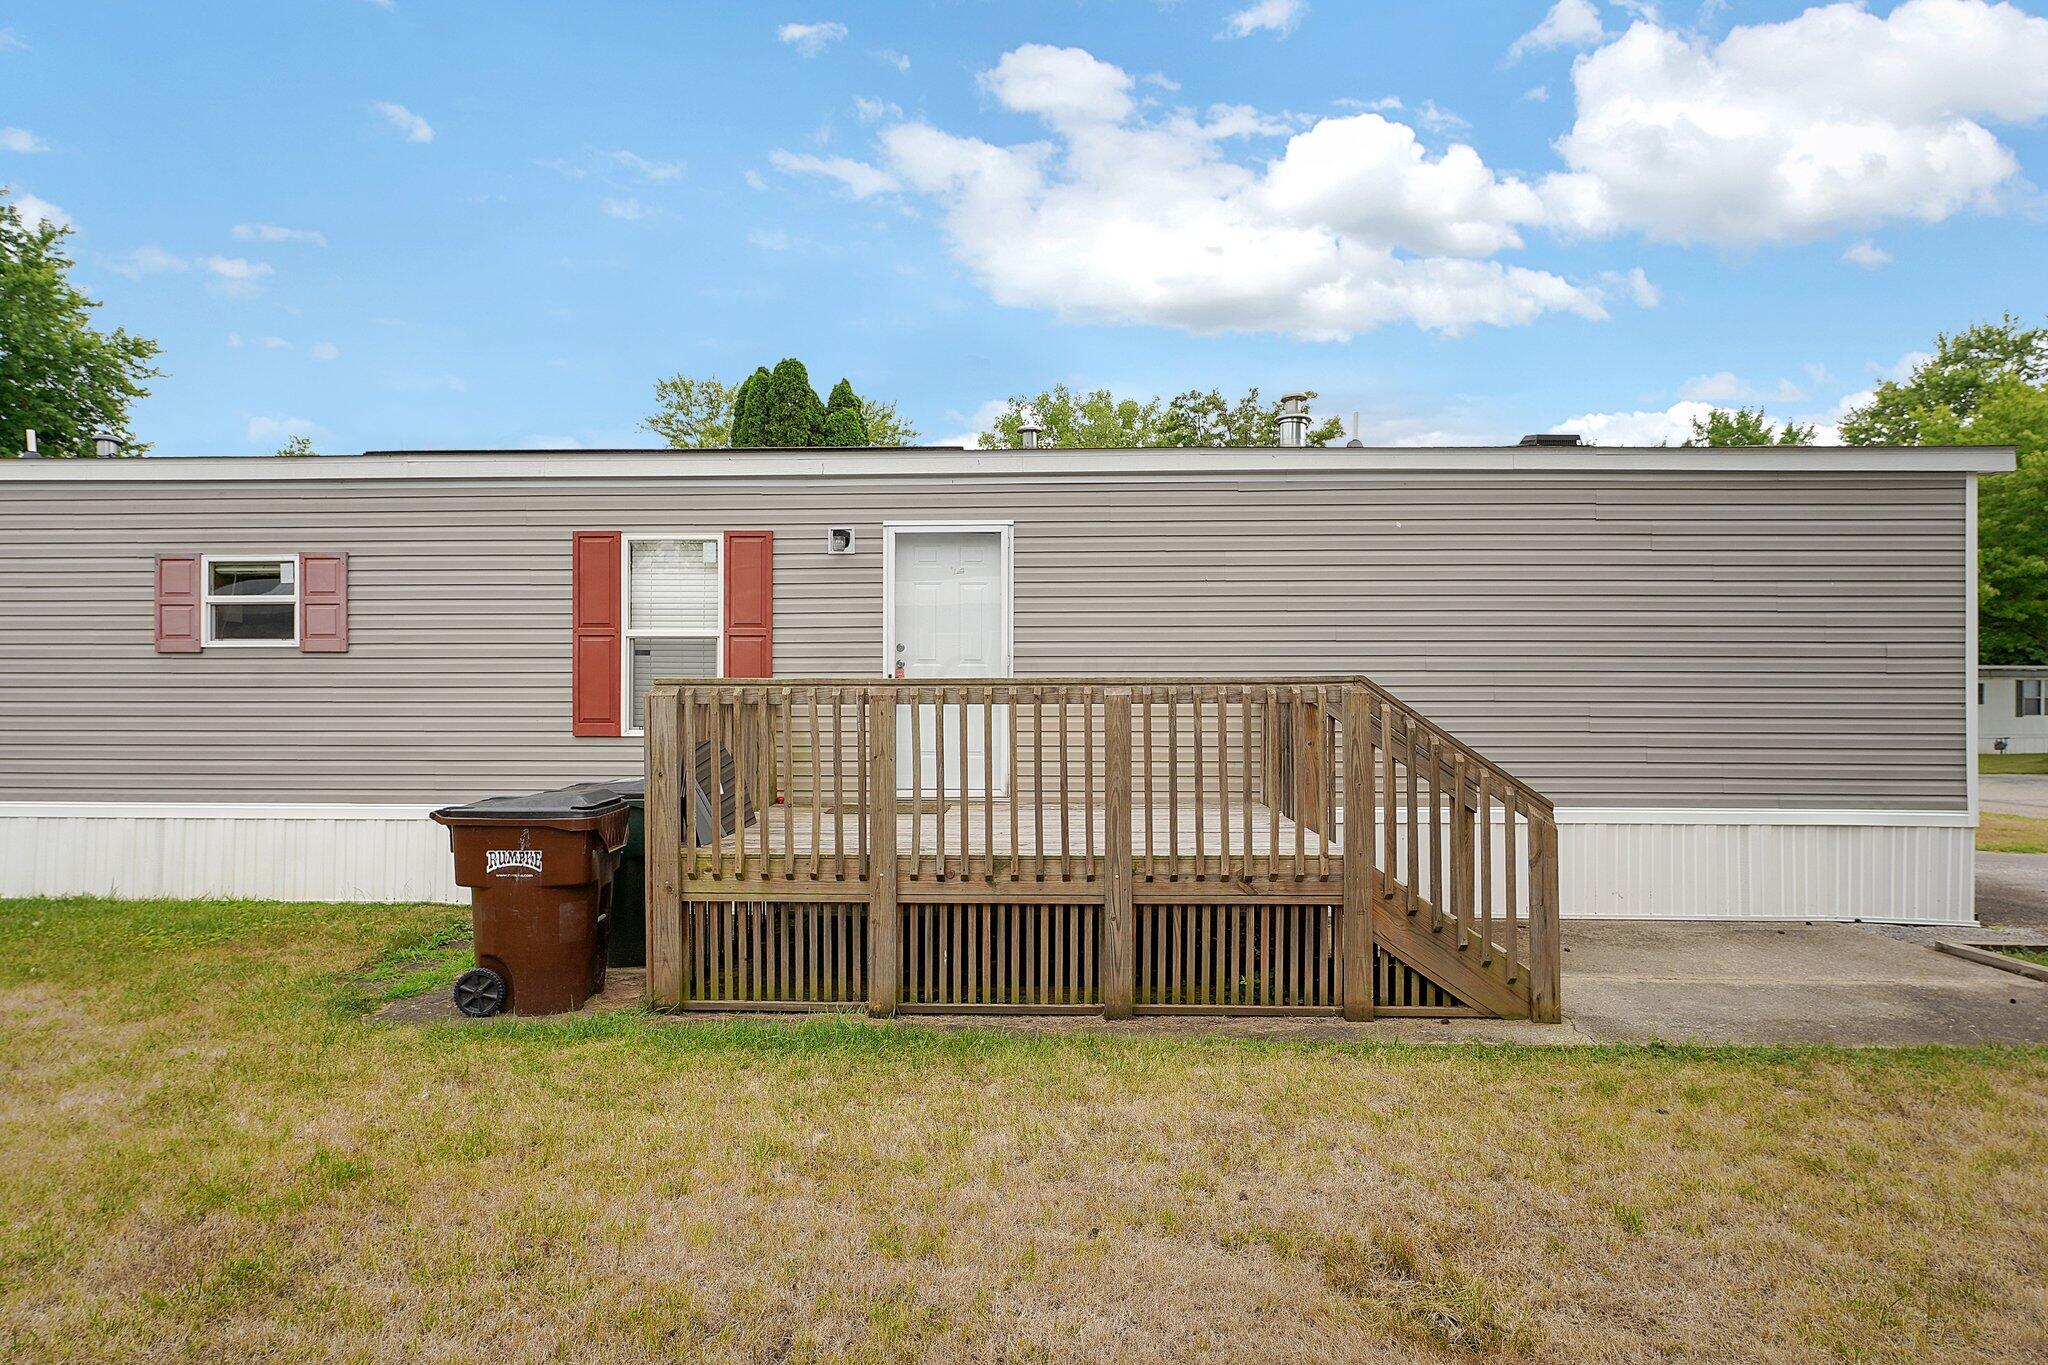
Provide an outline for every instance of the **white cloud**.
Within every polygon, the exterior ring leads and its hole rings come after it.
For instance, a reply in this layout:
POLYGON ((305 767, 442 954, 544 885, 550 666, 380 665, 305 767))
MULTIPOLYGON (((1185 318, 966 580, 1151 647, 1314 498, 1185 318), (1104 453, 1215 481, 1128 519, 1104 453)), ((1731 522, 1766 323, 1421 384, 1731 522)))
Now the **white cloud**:
POLYGON ((1400 97, 1391 95, 1367 101, 1348 97, 1340 97, 1332 101, 1334 106, 1355 110, 1378 112, 1401 111, 1404 106, 1400 97))
POLYGON ((1548 102, 1549 94, 1547 87, 1543 85, 1537 85, 1525 91, 1521 97, 1523 101, 1539 103, 1548 102))
POLYGON ((1243 38, 1261 31, 1269 31, 1283 37, 1291 33, 1306 15, 1309 7, 1305 0, 1256 0, 1250 6, 1227 16, 1223 36, 1243 38))
POLYGON ((216 277, 222 291, 234 296, 245 297, 255 293, 263 280, 275 273, 269 264, 215 255, 204 258, 198 263, 216 277))
POLYGON ((962 425, 967 429, 948 434, 931 437, 927 443, 934 446, 958 446, 973 449, 977 447, 982 433, 993 430, 997 421, 1008 409, 1007 400, 994 399, 982 403, 970 414, 963 414, 956 410, 949 410, 946 415, 952 421, 962 425))
POLYGON ((1842 254, 1842 260, 1869 269, 1875 269, 1889 263, 1892 256, 1867 238, 1853 243, 1842 254))
POLYGON ((1557 143, 1570 172, 1548 178, 1543 189, 1562 222, 1589 233, 1634 228, 1664 240, 1744 244, 1819 236, 1844 227, 1901 219, 1939 221, 1961 211, 1995 209, 2001 190, 2019 179, 2019 162, 1982 121, 2026 122, 2048 115, 2048 21, 1986 0, 1906 0, 1883 19, 1849 3, 1812 8, 1785 22, 1735 27, 1717 44, 1645 20, 1573 64, 1577 121, 1557 143))
POLYGON ((339 347, 331 342, 324 341, 315 344, 309 349, 308 354, 311 359, 317 362, 331 362, 337 360, 340 355, 339 347))
POLYGON ((872 53, 876 58, 893 67, 900 73, 907 73, 911 66, 911 60, 909 56, 892 50, 883 49, 872 53))
POLYGON ((281 417, 258 416, 249 418, 245 431, 247 441, 253 444, 259 443, 281 442, 295 436, 313 437, 328 434, 318 425, 303 417, 281 417))
POLYGON ((1730 371, 1721 371, 1710 375, 1696 376, 1681 385, 1680 393, 1684 399, 1711 402, 1727 402, 1747 397, 1750 387, 1730 371))
POLYGON ((876 163, 774 154, 780 169, 831 176, 859 198, 900 188, 938 203, 953 253, 1000 304, 1050 309, 1073 318, 1154 323, 1200 331, 1257 330, 1336 340, 1394 321, 1451 332, 1477 324, 1520 325, 1553 310, 1603 317, 1599 292, 1548 273, 1483 259, 1520 244, 1518 225, 1541 220, 1545 207, 1530 185, 1492 173, 1468 147, 1431 157, 1408 127, 1371 113, 1322 120, 1289 140, 1279 158, 1253 167, 1226 158, 1222 141, 1245 130, 1239 116, 1204 123, 1181 110, 1149 121, 1137 112, 1130 75, 1080 49, 1024 45, 980 77, 990 96, 1013 111, 1037 115, 1053 139, 1003 147, 912 120, 883 130, 876 163))
POLYGON ((1470 128, 1469 122, 1456 114, 1437 105, 1433 99, 1425 99, 1417 112, 1418 121, 1427 129, 1438 132, 1456 131, 1470 128))
POLYGON ((13 204, 25 227, 33 228, 47 222, 58 227, 73 227, 73 221, 68 213, 58 206, 26 192, 13 196, 13 204))
POLYGON ((615 163, 630 170, 651 182, 668 182, 681 178, 686 168, 683 161, 653 161, 626 149, 618 149, 605 154, 615 163))
POLYGON ((325 247, 329 244, 323 233, 317 230, 297 229, 267 224, 238 224, 231 228, 231 235, 237 240, 272 244, 297 243, 325 247))
POLYGON ((601 201, 601 210, 606 216, 627 221, 637 221, 649 217, 652 211, 633 195, 621 198, 607 197, 601 201))
POLYGON ((1512 64, 1529 52, 1566 46, 1583 47, 1596 42, 1605 35, 1598 10, 1591 0, 1557 0, 1540 22, 1511 45, 1507 59, 1512 64))
POLYGON ((434 138, 434 130, 428 122, 402 105, 391 102, 374 102, 371 107, 382 115, 390 125, 412 143, 431 143, 434 138))
POLYGON ((1678 402, 1663 410, 1607 413, 1586 413, 1555 424, 1553 429, 1560 432, 1578 432, 1589 444, 1615 446, 1679 445, 1691 437, 1691 421, 1709 415, 1714 405, 1706 401, 1686 400, 1678 402))
POLYGON ((1177 92, 1182 88, 1180 83, 1158 72, 1148 74, 1142 78, 1143 83, 1169 92, 1177 92))
POLYGON ((1604 284, 1625 291, 1637 306, 1645 308, 1657 308, 1661 302, 1661 292, 1640 267, 1634 267, 1626 271, 1603 271, 1601 277, 1604 284))
POLYGON ((27 154, 40 153, 48 151, 48 144, 26 129, 11 127, 0 127, 0 151, 27 154))
POLYGON ((25 51, 28 47, 27 43, 23 40, 11 29, 0 29, 0 52, 11 51, 25 51))
POLYGON ((779 252, 789 250, 792 242, 787 233, 780 230, 757 230, 750 230, 746 237, 750 244, 760 249, 779 252))
POLYGON ((816 57, 829 43, 846 38, 848 31, 844 24, 836 21, 826 21, 813 23, 784 23, 777 30, 778 40, 795 47, 804 57, 816 57))
POLYGON ((893 102, 862 97, 857 97, 854 102, 857 115, 862 122, 873 122, 884 119, 901 119, 903 112, 899 105, 893 102))
POLYGON ((109 264, 109 268, 131 279, 162 273, 181 272, 189 269, 189 262, 154 244, 147 244, 136 248, 125 256, 109 264))
POLYGON ((226 343, 230 349, 241 349, 244 343, 242 336, 237 332, 231 331, 226 334, 226 343))
POLYGON ((794 174, 817 174, 838 181, 852 197, 858 199, 898 189, 896 177, 874 166, 845 157, 825 157, 776 149, 770 152, 770 161, 777 169, 794 174))
POLYGON ((261 344, 265 349, 274 350, 292 350, 292 343, 281 337, 269 335, 261 338, 261 344))
POLYGON ((743 179, 749 188, 759 191, 767 189, 767 181, 756 171, 750 168, 743 172, 743 179))

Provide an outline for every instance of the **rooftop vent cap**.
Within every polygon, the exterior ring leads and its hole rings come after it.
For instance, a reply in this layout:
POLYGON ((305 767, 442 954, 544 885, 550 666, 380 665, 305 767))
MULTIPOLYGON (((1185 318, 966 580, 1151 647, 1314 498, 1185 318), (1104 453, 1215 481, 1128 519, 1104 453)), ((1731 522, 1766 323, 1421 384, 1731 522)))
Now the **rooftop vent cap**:
POLYGON ((121 445, 120 436, 105 427, 94 433, 93 442, 95 456, 99 458, 112 458, 118 455, 121 445))
POLYGON ((25 445, 20 458, 29 459, 40 458, 37 445, 37 436, 34 429, 26 429, 25 436, 25 445))
POLYGON ((1539 433, 1523 435, 1518 444, 1525 447, 1579 447, 1582 443, 1581 435, 1577 433, 1539 433))
POLYGON ((1035 449, 1040 447, 1043 427, 1036 422, 1035 418, 1030 418, 1019 425, 1019 436, 1021 447, 1027 449, 1035 449))
POLYGON ((1300 447, 1305 445, 1308 421, 1306 406, 1309 395, 1303 391, 1283 395, 1278 422, 1280 447, 1300 447))

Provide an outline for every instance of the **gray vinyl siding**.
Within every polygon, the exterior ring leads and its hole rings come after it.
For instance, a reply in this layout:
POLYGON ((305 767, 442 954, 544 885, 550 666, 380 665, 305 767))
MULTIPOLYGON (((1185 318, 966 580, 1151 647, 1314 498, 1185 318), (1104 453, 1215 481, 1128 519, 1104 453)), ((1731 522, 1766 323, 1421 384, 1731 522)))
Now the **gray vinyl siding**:
POLYGON ((995 518, 1015 521, 1015 665, 1023 673, 1369 674, 1564 805, 1961 809, 1965 803, 1965 476, 1951 474, 1614 475, 996 477, 833 480, 653 479, 17 484, 0 487, 0 800, 439 802, 636 770, 639 742, 569 735, 569 536, 574 529, 776 531, 775 661, 782 675, 876 674, 882 657, 882 521, 995 518), (348 552, 351 648, 343 655, 245 649, 157 656, 151 638, 153 556, 259 550, 348 552), (860 534, 855 556, 826 556, 826 528, 850 523, 860 534))

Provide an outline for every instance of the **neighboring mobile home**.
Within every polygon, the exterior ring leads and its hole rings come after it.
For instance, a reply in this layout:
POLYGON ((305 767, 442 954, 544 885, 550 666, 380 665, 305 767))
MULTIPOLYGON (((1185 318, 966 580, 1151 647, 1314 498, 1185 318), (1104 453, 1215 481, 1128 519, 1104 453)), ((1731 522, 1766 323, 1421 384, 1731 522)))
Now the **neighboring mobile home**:
POLYGON ((1979 752, 2048 753, 2048 666, 2005 666, 1983 665, 1977 686, 1977 747, 1979 752))
POLYGON ((1975 790, 1975 477, 2011 468, 2011 451, 1979 449, 1282 449, 1238 450, 403 452, 346 457, 0 461, 0 893, 460 900, 433 805, 637 771, 644 688, 655 676, 1366 675, 1556 802, 1565 915, 1970 921, 1975 790))

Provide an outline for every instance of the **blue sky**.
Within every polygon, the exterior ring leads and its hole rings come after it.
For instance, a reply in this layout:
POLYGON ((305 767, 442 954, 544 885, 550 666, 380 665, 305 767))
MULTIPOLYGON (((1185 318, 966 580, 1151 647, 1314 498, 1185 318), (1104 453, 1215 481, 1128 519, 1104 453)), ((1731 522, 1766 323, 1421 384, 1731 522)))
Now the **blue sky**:
POLYGON ((323 449, 640 444, 653 379, 676 370, 734 378, 786 354, 900 405, 932 441, 972 432, 993 400, 1060 382, 1145 394, 1200 387, 1320 390, 1320 411, 1361 415, 1368 442, 1503 441, 1574 420, 1601 440, 1653 439, 1683 420, 1683 401, 1751 401, 1822 420, 1944 330, 2009 310, 2039 318, 2048 277, 2038 179, 2048 164, 2048 23, 2041 6, 1941 0, 1849 6, 1442 0, 1428 6, 1307 0, 735 5, 319 0, 161 4, 17 1, 0 12, 0 177, 20 202, 74 223, 78 276, 113 322, 161 340, 166 373, 136 417, 158 454, 263 453, 303 431, 323 449))

